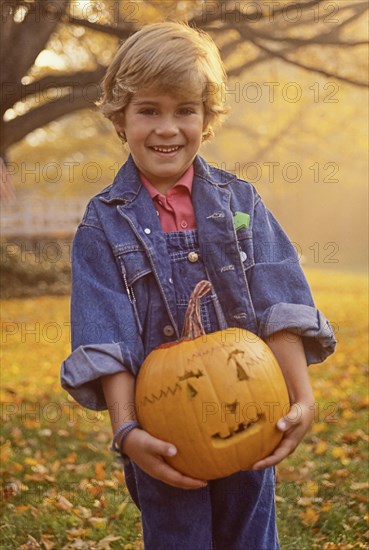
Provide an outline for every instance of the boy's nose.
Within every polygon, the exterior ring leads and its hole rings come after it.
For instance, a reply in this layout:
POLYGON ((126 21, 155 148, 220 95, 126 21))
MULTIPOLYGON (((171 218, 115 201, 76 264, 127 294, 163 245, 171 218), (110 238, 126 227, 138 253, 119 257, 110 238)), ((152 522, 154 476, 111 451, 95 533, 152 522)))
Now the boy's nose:
POLYGON ((175 120, 171 118, 167 117, 169 118, 162 119, 157 125, 155 131, 157 135, 164 136, 172 136, 177 134, 178 132, 178 127, 175 120))

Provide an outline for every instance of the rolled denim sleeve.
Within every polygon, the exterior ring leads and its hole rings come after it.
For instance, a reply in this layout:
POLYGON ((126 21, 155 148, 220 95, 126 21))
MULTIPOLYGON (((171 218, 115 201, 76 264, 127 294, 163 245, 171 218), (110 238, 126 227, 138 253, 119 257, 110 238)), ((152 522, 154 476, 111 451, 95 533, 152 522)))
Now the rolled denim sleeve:
POLYGON ((121 275, 113 254, 102 230, 92 225, 80 225, 73 242, 72 255, 71 333, 72 337, 72 352, 61 365, 61 384, 72 396, 81 405, 94 410, 103 410, 107 408, 101 382, 103 376, 128 371, 136 375, 144 358, 143 344, 121 275))
POLYGON ((322 362, 327 357, 334 352, 336 342, 329 321, 325 318, 324 314, 314 307, 300 304, 279 303, 270 307, 261 318, 259 328, 259 337, 264 338, 278 331, 287 331, 298 335, 303 341, 307 363, 309 364, 322 362))
POLYGON ((262 201, 258 200, 255 207, 253 224, 254 244, 254 265, 248 273, 250 289, 258 325, 258 335, 263 338, 284 330, 298 334, 302 339, 308 364, 320 362, 334 352, 336 342, 334 336, 332 328, 325 316, 315 306, 309 285, 301 268, 298 256, 295 248, 275 218, 264 205, 262 201))
POLYGON ((102 410, 106 409, 105 400, 102 391, 100 380, 101 377, 111 374, 115 374, 127 370, 120 346, 117 342, 112 344, 98 344, 94 345, 80 346, 62 363, 61 372, 61 385, 72 397, 82 405, 93 410, 102 410))

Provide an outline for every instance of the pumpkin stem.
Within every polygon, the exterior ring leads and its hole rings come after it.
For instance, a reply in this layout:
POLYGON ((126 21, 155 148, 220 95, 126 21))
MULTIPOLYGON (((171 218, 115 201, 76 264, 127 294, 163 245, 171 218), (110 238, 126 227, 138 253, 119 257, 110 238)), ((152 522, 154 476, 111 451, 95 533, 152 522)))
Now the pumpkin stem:
POLYGON ((200 300, 205 294, 211 290, 212 286, 210 282, 206 280, 200 280, 195 287, 191 294, 185 316, 182 332, 182 338, 193 339, 205 334, 205 331, 201 321, 200 308, 200 300))

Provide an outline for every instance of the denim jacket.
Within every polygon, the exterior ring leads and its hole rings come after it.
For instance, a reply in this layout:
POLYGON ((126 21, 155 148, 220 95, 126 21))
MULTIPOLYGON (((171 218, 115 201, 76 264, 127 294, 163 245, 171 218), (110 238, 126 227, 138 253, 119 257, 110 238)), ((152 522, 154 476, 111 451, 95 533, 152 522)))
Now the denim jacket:
MULTIPOLYGON (((136 375, 143 361, 152 349, 164 342, 178 340, 180 336, 176 322, 175 294, 164 234, 152 200, 141 182, 133 160, 131 156, 118 172, 113 183, 90 201, 74 238, 72 254, 72 298, 71 303, 72 353, 61 365, 61 384, 81 405, 98 411, 106 408, 100 377, 127 370, 136 375)), ((329 322, 315 307, 308 284, 300 267, 295 249, 278 223, 265 206, 253 186, 230 173, 211 167, 198 155, 194 162, 194 178, 192 196, 200 245, 200 254, 222 309, 225 326, 245 328, 262 338, 285 329, 302 337, 308 364, 322 361, 335 350, 335 340, 329 322), (249 226, 236 229, 233 217, 236 212, 248 213, 250 217, 249 226)))

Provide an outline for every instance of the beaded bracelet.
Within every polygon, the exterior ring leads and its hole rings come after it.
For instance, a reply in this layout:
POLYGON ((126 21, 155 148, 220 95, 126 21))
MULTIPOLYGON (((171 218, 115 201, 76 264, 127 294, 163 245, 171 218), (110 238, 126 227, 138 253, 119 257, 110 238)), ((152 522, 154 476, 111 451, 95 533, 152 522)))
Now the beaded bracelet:
POLYGON ((122 452, 122 446, 126 437, 132 430, 136 428, 140 428, 140 424, 136 421, 128 421, 123 423, 118 429, 115 433, 111 444, 110 451, 117 453, 124 463, 126 462, 128 457, 122 452), (116 443, 120 435, 121 437, 119 445, 116 443))

